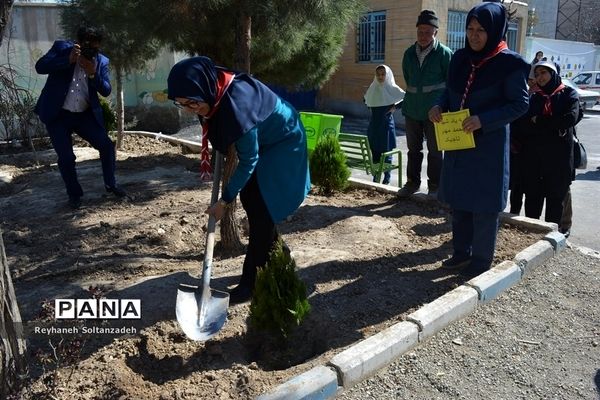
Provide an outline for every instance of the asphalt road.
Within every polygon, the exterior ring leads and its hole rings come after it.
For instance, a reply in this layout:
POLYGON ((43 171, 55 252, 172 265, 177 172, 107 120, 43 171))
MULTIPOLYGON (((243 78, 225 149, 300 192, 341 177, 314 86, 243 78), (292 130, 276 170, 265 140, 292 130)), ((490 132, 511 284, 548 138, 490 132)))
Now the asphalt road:
POLYGON ((587 112, 577 128, 577 134, 587 151, 588 161, 587 170, 577 170, 576 178, 571 187, 573 206, 573 224, 569 241, 581 246, 588 247, 600 251, 600 232, 598 219, 600 212, 600 168, 600 123, 600 106, 596 106, 593 111, 587 112))
MULTIPOLYGON (((600 106, 596 106, 593 110, 587 112, 577 128, 577 134, 587 151, 588 161, 587 170, 577 170, 576 179, 571 186, 573 207, 573 224, 569 241, 577 245, 600 251, 600 232, 598 220, 600 212, 600 165, 600 106)), ((348 133, 357 133, 366 134, 368 119, 345 118, 342 122, 342 131, 348 133)), ((402 149, 403 157, 403 182, 406 178, 407 146, 404 132, 398 129, 397 146, 402 149)), ((426 156, 423 162, 421 191, 427 191, 426 156)), ((352 176, 359 179, 370 180, 369 176, 359 171, 353 171, 352 176)), ((397 173, 392 173, 391 186, 398 186, 397 173)), ((523 209, 520 215, 524 215, 523 209)))

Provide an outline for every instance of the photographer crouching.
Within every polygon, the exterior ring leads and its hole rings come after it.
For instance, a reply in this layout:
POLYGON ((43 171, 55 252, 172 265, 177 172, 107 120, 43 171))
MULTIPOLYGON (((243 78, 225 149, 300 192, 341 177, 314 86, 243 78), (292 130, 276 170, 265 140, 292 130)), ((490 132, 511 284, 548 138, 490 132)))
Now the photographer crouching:
POLYGON ((78 181, 71 135, 75 132, 99 152, 105 187, 107 191, 118 197, 126 197, 126 192, 115 183, 115 148, 107 133, 98 94, 107 97, 111 92, 108 58, 99 52, 103 34, 98 29, 91 27, 80 27, 77 33, 77 41, 56 40, 48 52, 37 61, 35 67, 38 74, 48 74, 48 78, 35 107, 35 111, 46 126, 50 139, 58 157, 58 165, 69 199, 69 205, 75 209, 80 208, 83 191, 78 181))

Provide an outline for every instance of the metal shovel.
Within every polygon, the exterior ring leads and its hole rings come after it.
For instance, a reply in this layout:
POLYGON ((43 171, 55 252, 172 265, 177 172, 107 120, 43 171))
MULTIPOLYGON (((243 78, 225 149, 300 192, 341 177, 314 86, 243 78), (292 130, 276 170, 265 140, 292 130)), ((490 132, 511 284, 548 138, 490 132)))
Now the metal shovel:
MULTIPOLYGON (((225 292, 210 288, 211 272, 216 222, 215 217, 211 215, 208 222, 205 251, 202 273, 202 287, 183 284, 179 285, 176 302, 176 317, 181 328, 189 339, 201 341, 207 340, 216 335, 226 322, 229 294, 225 292)), ((218 201, 223 157, 220 153, 216 151, 216 155, 211 198, 211 205, 218 201)))

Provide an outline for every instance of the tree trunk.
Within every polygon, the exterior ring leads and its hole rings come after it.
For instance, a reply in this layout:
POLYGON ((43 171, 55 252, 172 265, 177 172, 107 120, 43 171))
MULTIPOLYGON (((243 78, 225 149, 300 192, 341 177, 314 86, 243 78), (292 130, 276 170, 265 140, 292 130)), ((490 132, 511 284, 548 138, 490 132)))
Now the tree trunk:
MULTIPOLYGON (((243 243, 241 242, 238 225, 235 216, 235 211, 237 208, 237 200, 234 200, 229 208, 228 207, 220 223, 221 245, 221 250, 225 252, 235 253, 240 252, 243 248, 243 243)), ((223 176, 223 187, 226 186, 237 165, 237 158, 235 146, 231 145, 228 150, 224 167, 223 176)))
POLYGON ((0 47, 2 44, 5 29, 8 25, 11 11, 14 0, 0 0, 0 47))
POLYGON ((20 379, 23 379, 27 374, 26 346, 23 334, 23 328, 9 269, 5 253, 2 237, 2 233, 0 231, 0 399, 5 399, 11 391, 17 387, 20 379))
POLYGON ((121 149, 122 142, 124 133, 124 105, 123 82, 123 72, 121 68, 117 68, 116 76, 117 100, 116 108, 117 114, 117 149, 121 149))
MULTIPOLYGON (((251 22, 251 17, 244 12, 245 7, 243 6, 244 0, 238 2, 240 13, 236 30, 235 40, 236 40, 235 68, 250 73, 250 67, 251 22)), ((231 207, 228 208, 220 224, 221 242, 222 250, 228 252, 238 252, 243 248, 235 215, 235 211, 237 207, 237 201, 234 201, 231 207)), ((223 175, 223 187, 226 186, 237 165, 237 156, 234 145, 231 145, 226 156, 226 160, 223 175)))
POLYGON ((234 65, 236 69, 251 73, 251 59, 250 55, 251 41, 251 16, 246 13, 243 6, 239 8, 239 14, 237 23, 235 40, 236 42, 236 52, 234 56, 234 65))

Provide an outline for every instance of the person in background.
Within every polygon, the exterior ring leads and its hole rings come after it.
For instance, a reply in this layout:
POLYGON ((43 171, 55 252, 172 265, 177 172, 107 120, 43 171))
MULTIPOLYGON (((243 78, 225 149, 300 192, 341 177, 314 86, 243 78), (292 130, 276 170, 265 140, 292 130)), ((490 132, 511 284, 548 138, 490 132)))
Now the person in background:
MULTIPOLYGON (((550 61, 541 61, 535 65, 534 72, 539 89, 532 94, 528 113, 516 122, 523 141, 523 173, 525 197, 525 216, 532 218, 540 218, 545 200, 545 221, 561 224, 565 205, 569 206, 565 202, 570 200, 568 194, 574 173, 573 162, 573 133, 579 117, 579 102, 577 92, 572 88, 563 84, 554 63, 550 61)), ((570 221, 565 221, 564 226, 569 225, 566 230, 570 229, 570 221)))
POLYGON ((423 10, 418 17, 416 25, 417 29, 417 42, 405 51, 402 63, 403 76, 406 83, 406 94, 402 109, 406 122, 406 137, 408 150, 406 183, 397 194, 401 198, 407 197, 419 190, 421 182, 421 169, 423 158, 423 139, 427 144, 427 162, 428 192, 434 196, 438 190, 442 160, 442 152, 438 150, 434 127, 428 117, 427 113, 438 97, 443 93, 448 75, 448 68, 452 54, 451 50, 440 42, 436 37, 439 25, 435 12, 430 10, 423 10))
POLYGON ((222 197, 205 211, 220 221, 229 204, 239 195, 249 223, 249 240, 239 284, 230 291, 230 304, 246 302, 252 298, 258 266, 264 266, 279 235, 275 224, 282 221, 299 207, 310 189, 310 179, 308 165, 306 135, 296 110, 289 104, 281 99, 261 82, 244 73, 235 73, 225 68, 216 66, 209 57, 192 57, 181 61, 172 67, 168 77, 168 98, 175 101, 176 105, 200 116, 212 147, 223 154, 227 154, 230 145, 234 145, 239 162, 229 181, 222 191, 222 197))
POLYGON ((80 208, 83 191, 77 179, 76 166, 71 134, 75 132, 99 151, 104 181, 105 189, 118 197, 126 197, 125 191, 117 185, 115 177, 115 147, 105 128, 103 114, 98 95, 109 96, 111 92, 109 72, 109 59, 99 52, 103 34, 95 27, 80 27, 77 33, 77 41, 56 40, 50 50, 36 62, 35 68, 38 73, 48 75, 45 85, 36 104, 35 111, 46 127, 53 146, 58 156, 58 165, 69 199, 69 205, 75 209, 80 208))
MULTIPOLYGON (((404 92, 400 87, 396 85, 392 70, 386 65, 380 65, 376 67, 375 76, 364 97, 364 101, 371 111, 371 118, 369 122, 367 133, 374 163, 379 163, 382 153, 392 150, 396 147, 395 123, 393 113, 402 101, 404 97, 404 92)), ((383 178, 383 184, 389 184, 390 180, 390 172, 386 171, 383 178)), ((384 162, 390 163, 392 161, 389 155, 384 162)), ((377 181, 376 176, 373 176, 373 182, 377 181)))
POLYGON ((506 208, 509 179, 509 124, 528 110, 527 78, 530 66, 520 55, 508 49, 504 40, 508 28, 509 12, 501 3, 485 2, 470 10, 466 19, 466 45, 454 54, 450 63, 448 85, 443 95, 429 112, 431 122, 439 122, 443 120, 442 112, 468 109, 471 115, 462 122, 462 129, 474 134, 475 148, 444 152, 440 190, 437 197, 452 207, 452 237, 453 255, 442 263, 443 269, 462 269, 468 275, 481 273, 490 268, 494 255, 500 212, 506 208))
POLYGON ((541 51, 537 51, 535 54, 535 56, 531 63, 532 66, 536 64, 540 61, 541 61, 544 56, 543 52, 541 51))

